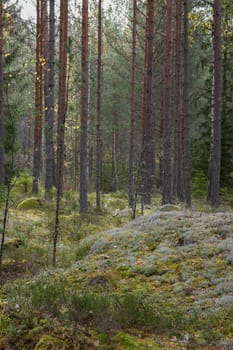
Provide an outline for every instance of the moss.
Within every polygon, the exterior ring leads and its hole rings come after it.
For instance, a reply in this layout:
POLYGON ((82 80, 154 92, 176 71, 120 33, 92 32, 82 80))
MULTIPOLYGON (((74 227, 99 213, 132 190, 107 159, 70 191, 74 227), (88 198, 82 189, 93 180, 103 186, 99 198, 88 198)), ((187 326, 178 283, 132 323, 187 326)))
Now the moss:
POLYGON ((133 336, 126 333, 120 333, 114 338, 117 342, 119 347, 117 347, 117 349, 126 350, 145 350, 149 349, 154 350, 166 350, 165 348, 160 346, 161 345, 156 344, 154 340, 146 339, 142 339, 138 337, 133 336))
POLYGON ((43 335, 38 342, 35 347, 34 350, 63 350, 68 349, 68 346, 66 342, 61 339, 53 337, 49 335, 43 335))
POLYGON ((49 206, 43 198, 32 197, 23 200, 18 204, 17 209, 22 209, 26 210, 31 209, 45 209, 49 206))
POLYGON ((24 243, 20 238, 14 237, 16 238, 7 239, 4 244, 4 247, 8 249, 13 248, 20 248, 18 247, 24 244, 24 243))

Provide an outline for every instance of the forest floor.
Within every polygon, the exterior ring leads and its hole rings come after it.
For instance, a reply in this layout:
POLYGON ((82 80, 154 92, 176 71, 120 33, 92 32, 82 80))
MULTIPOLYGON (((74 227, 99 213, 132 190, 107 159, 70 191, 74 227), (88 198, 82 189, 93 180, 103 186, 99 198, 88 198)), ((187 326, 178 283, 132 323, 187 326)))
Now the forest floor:
POLYGON ((46 350, 73 349, 128 350, 205 349, 228 350, 233 349, 233 213, 229 208, 214 212, 208 209, 187 211, 178 206, 161 206, 157 203, 146 211, 145 215, 131 221, 126 199, 105 195, 105 211, 80 217, 75 206, 76 200, 69 198, 64 199, 56 269, 51 269, 52 252, 53 208, 43 200, 29 198, 10 210, 3 265, 2 286, 0 292, 0 349, 11 350, 46 350), (69 206, 73 200, 73 208, 69 206))

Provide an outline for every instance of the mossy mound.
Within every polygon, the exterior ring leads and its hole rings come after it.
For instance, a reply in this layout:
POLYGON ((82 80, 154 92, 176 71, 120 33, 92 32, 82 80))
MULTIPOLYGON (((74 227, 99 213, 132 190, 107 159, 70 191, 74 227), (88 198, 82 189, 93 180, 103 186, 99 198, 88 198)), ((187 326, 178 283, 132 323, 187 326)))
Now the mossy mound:
POLYGON ((139 337, 133 336, 126 333, 121 333, 116 336, 114 340, 116 340, 118 344, 117 349, 126 350, 145 350, 149 349, 154 350, 166 350, 166 348, 162 347, 154 342, 153 340, 144 338, 145 339, 140 339, 139 337))
POLYGON ((35 347, 34 350, 64 350, 68 349, 68 346, 66 342, 61 339, 53 337, 49 335, 43 335, 38 342, 35 347))
POLYGON ((33 209, 46 209, 48 206, 47 202, 42 198, 33 197, 22 200, 18 205, 17 208, 18 209, 28 210, 33 209))
POLYGON ((16 237, 14 238, 6 238, 4 245, 5 248, 8 249, 14 248, 18 248, 25 243, 20 238, 16 237))

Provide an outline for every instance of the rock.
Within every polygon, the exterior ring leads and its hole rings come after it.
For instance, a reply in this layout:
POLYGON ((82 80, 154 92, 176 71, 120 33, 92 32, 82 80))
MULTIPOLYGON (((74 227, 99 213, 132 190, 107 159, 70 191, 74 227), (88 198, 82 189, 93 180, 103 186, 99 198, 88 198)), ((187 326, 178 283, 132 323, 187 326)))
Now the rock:
POLYGON ((223 296, 219 298, 216 302, 216 305, 224 308, 232 307, 233 305, 233 296, 231 295, 223 295, 223 296))

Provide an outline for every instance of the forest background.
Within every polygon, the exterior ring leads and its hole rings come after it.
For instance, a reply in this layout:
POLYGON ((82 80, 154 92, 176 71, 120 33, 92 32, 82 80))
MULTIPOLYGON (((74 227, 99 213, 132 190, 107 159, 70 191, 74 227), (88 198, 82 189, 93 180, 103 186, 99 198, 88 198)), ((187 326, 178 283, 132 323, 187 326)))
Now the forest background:
MULTIPOLYGON (((209 2, 201 1, 188 2, 186 26, 182 1, 172 6, 172 2, 159 1, 154 3, 114 2, 114 6, 89 2, 87 43, 83 42, 82 4, 69 4, 69 14, 66 19, 63 12, 54 19, 55 31, 51 34, 51 13, 42 2, 37 3, 37 26, 32 20, 20 18, 19 4, 6 1, 4 7, 2 27, 4 53, 2 57, 5 136, 5 166, 9 168, 9 154, 14 146, 15 160, 15 170, 34 176, 34 194, 38 191, 36 181, 49 192, 56 183, 59 172, 54 170, 58 161, 58 149, 59 119, 62 83, 66 93, 63 103, 65 110, 64 150, 64 189, 84 189, 85 194, 79 196, 87 198, 87 192, 93 190, 106 192, 120 190, 129 191, 129 204, 133 205, 135 194, 141 196, 145 204, 150 202, 150 195, 161 190, 163 203, 185 200, 189 207, 191 203, 191 176, 193 195, 204 194, 215 207, 219 205, 220 170, 222 194, 231 191, 232 170, 231 91, 231 17, 232 3, 224 1, 219 9, 220 25, 220 37, 217 31, 213 8, 209 2), (46 189, 49 176, 46 161, 51 155, 53 151, 53 183, 46 189), (61 39, 62 20, 68 23, 65 39, 61 39), (53 83, 49 90, 47 77, 53 69, 53 83), (222 60, 216 60, 218 41, 220 46, 222 60), (222 154, 218 156, 217 165, 212 165, 216 150, 222 154), (216 137, 216 118, 221 118, 219 130, 216 137), (48 129, 53 150, 48 151, 48 129), (46 114, 52 115, 53 121, 49 126, 46 114), (45 58, 51 51, 51 44, 55 50, 50 57, 45 58), (52 93, 53 99, 51 107, 47 105, 52 93), (61 70, 66 74, 61 83, 61 70), (85 68, 88 76, 83 83, 85 68), (82 100, 86 88, 86 103, 82 100), (88 49, 84 58, 84 44, 88 49), (84 122, 82 108, 86 109, 84 122), (80 140, 86 132, 86 141, 80 140), (215 95, 218 88, 221 98, 215 95), (211 184, 212 179, 217 179, 215 185, 211 184), (63 54, 66 60, 61 62, 63 54), (101 13, 97 13, 101 5, 101 13)), ((87 203, 83 203, 83 210, 87 211, 87 203)))

